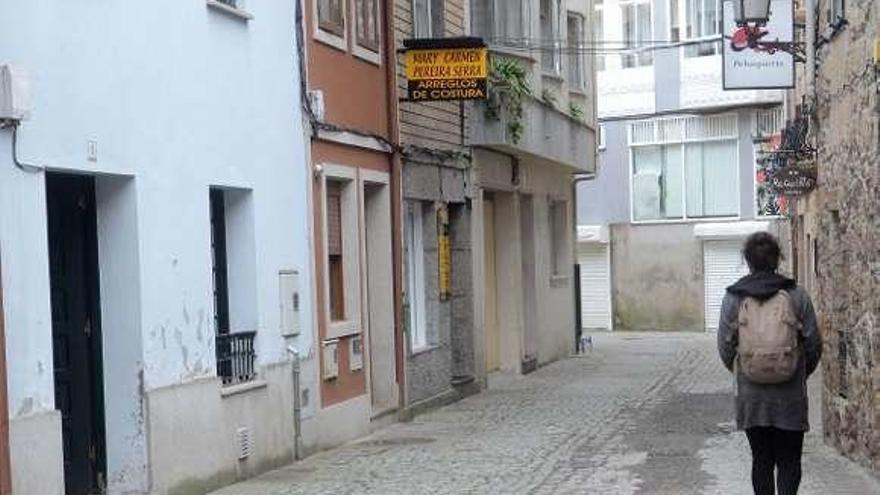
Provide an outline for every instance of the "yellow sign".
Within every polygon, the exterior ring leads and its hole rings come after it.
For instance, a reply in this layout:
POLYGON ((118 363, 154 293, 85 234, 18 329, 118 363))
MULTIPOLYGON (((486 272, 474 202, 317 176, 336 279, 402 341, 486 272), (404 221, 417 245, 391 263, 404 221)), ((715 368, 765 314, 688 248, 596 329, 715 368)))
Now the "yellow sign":
POLYGON ((484 47, 472 47, 470 48, 430 48, 408 49, 405 54, 405 71, 408 81, 409 99, 415 101, 431 101, 470 100, 486 98, 486 81, 488 74, 488 50, 484 47))
POLYGON ((451 292, 451 249, 450 240, 448 211, 445 205, 437 211, 439 262, 439 294, 441 302, 449 299, 451 292))

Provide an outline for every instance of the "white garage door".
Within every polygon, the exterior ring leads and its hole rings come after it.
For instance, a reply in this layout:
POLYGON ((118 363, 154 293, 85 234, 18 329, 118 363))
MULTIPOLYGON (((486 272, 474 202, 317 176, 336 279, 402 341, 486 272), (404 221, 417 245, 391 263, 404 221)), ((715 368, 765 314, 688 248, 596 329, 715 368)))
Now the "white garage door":
POLYGON ((744 276, 748 274, 748 268, 741 255, 742 241, 705 241, 704 246, 705 300, 705 325, 708 330, 717 331, 719 322, 721 303, 727 287, 731 285, 744 276))
POLYGON ((598 329, 611 330, 610 282, 609 251, 608 245, 597 243, 584 243, 579 246, 579 261, 581 273, 581 301, 582 327, 586 329, 598 329))

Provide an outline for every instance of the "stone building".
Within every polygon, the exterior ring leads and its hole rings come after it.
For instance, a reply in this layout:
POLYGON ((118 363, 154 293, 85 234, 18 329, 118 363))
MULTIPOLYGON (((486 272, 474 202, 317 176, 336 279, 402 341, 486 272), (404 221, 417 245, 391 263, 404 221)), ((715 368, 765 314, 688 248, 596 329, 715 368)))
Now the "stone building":
MULTIPOLYGON (((405 262, 404 307, 406 335, 406 406, 416 410, 457 398, 475 390, 473 351, 474 325, 471 226, 471 207, 472 191, 469 185, 468 117, 470 105, 460 102, 409 102, 403 99, 400 104, 400 138, 403 149, 402 189, 405 262), (449 288, 440 281, 441 265, 448 263, 449 288), (448 240, 449 254, 444 253, 440 243, 448 240)), ((398 48, 411 39, 448 39, 464 37, 467 30, 466 0, 395 0, 395 41, 398 48)), ((399 64, 399 94, 405 97, 406 81, 399 64)))
POLYGON ((818 188, 797 202, 795 241, 799 281, 810 289, 815 300, 824 342, 823 370, 824 374, 823 417, 826 439, 846 455, 880 473, 880 233, 880 97, 878 91, 877 43, 880 38, 880 2, 836 2, 820 0, 818 4, 818 42, 814 96, 803 91, 810 84, 799 84, 798 100, 807 102, 793 120, 811 120, 811 134, 805 146, 815 142, 815 160, 800 165, 818 167, 818 188))

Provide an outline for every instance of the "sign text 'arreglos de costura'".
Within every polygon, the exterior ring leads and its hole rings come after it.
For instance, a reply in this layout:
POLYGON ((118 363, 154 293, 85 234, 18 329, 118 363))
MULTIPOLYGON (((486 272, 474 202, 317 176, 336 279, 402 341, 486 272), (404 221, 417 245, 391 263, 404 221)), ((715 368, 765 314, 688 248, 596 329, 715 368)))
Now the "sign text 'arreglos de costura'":
POLYGON ((487 94, 488 58, 486 47, 462 48, 408 49, 405 56, 406 75, 408 82, 408 99, 412 101, 452 101, 485 99, 487 94))

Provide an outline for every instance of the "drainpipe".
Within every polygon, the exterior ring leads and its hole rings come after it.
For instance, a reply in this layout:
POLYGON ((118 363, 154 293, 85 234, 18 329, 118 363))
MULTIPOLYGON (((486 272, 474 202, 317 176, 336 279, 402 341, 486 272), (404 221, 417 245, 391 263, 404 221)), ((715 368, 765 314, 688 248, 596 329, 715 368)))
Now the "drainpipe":
POLYGON ((302 460, 302 435, 301 406, 301 376, 300 355, 298 350, 291 345, 287 349, 292 358, 293 406, 294 436, 294 461, 302 460))
POLYGON ((577 174, 573 176, 572 182, 573 214, 574 220, 573 225, 572 250, 574 262, 574 279, 572 284, 574 295, 575 327, 574 331, 575 341, 575 353, 578 354, 582 351, 581 347, 582 327, 581 313, 582 313, 581 301, 580 270, 580 265, 577 260, 578 246, 578 224, 577 220, 578 204, 578 200, 577 187, 580 182, 595 180, 597 174, 593 173, 587 174, 577 174))
POLYGON ((386 71, 387 125, 388 139, 392 145, 391 165, 392 229, 393 294, 394 316, 395 370, 398 385, 398 415, 400 418, 406 408, 407 402, 405 366, 405 346, 402 319, 402 160, 400 149, 398 109, 397 67, 395 29, 395 21, 392 0, 382 2, 385 34, 384 65, 386 71))
POLYGON ((806 11, 806 90, 807 103, 810 108, 814 105, 816 97, 816 33, 817 29, 816 6, 816 0, 807 0, 805 5, 806 11))
POLYGON ((2 284, 2 280, 0 280, 0 495, 11 495, 11 471, 9 447, 9 428, 6 365, 5 335, 2 284))

